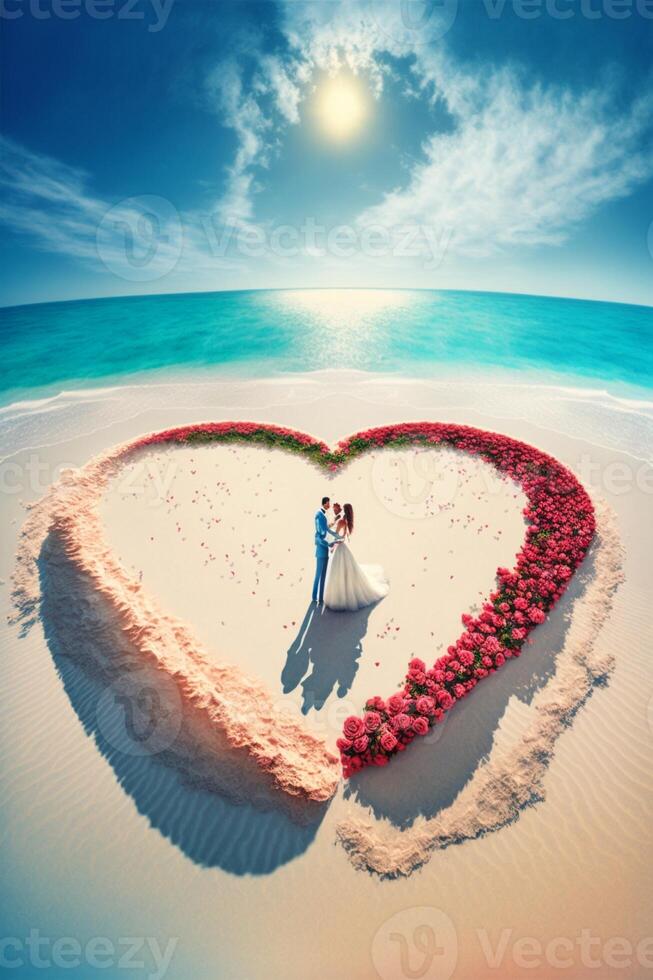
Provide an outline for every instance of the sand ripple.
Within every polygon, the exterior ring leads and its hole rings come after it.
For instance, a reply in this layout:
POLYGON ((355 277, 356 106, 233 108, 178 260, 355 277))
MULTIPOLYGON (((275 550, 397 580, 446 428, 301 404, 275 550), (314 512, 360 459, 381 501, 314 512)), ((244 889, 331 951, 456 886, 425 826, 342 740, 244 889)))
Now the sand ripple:
POLYGON ((596 571, 583 596, 576 601, 564 645, 557 659, 557 671, 534 702, 532 722, 513 748, 500 753, 495 752, 450 806, 435 817, 418 821, 409 829, 399 830, 388 821, 350 818, 337 825, 337 837, 354 865, 385 877, 407 875, 426 863, 434 851, 498 829, 516 819, 524 807, 544 799, 543 780, 557 740, 598 683, 606 680, 614 668, 614 655, 598 652, 595 641, 611 610, 614 593, 623 578, 622 568, 624 555, 615 516, 605 503, 597 501, 595 505, 597 522, 596 535, 587 557, 594 557, 596 571))
MULTIPOLYGON (((146 670, 149 684, 160 692, 162 709, 175 710, 176 697, 180 706, 179 731, 159 756, 190 784, 216 790, 234 802, 249 802, 263 809, 281 808, 299 823, 310 823, 334 794, 339 778, 339 762, 322 741, 287 713, 279 710, 261 682, 234 665, 215 663, 184 624, 165 613, 110 552, 99 516, 99 504, 110 480, 142 450, 130 442, 92 460, 81 469, 67 472, 42 500, 32 507, 21 535, 13 591, 17 620, 27 630, 40 613, 43 587, 48 586, 48 620, 54 623, 67 653, 86 670, 111 683, 121 682, 146 670), (174 685, 175 699, 170 698, 170 683, 174 685)), ((576 604, 554 676, 534 701, 530 725, 510 748, 495 752, 447 809, 402 831, 386 820, 350 817, 337 825, 337 837, 353 864, 382 876, 407 875, 428 861, 434 850, 496 830, 517 818, 522 808, 544 798, 543 780, 557 740, 599 681, 607 678, 614 668, 614 656, 598 652, 594 643, 611 609, 613 593, 622 579, 622 548, 613 514, 604 503, 596 503, 597 533, 589 554, 595 562, 595 574, 576 604)))
POLYGON ((339 782, 339 763, 324 742, 286 712, 280 711, 263 684, 234 665, 215 663, 184 624, 163 612, 140 584, 118 562, 107 545, 97 508, 109 481, 141 450, 128 443, 90 461, 79 470, 67 472, 48 494, 31 509, 19 543, 13 595, 18 621, 26 631, 39 614, 42 584, 67 581, 73 592, 60 589, 56 603, 50 603, 49 615, 60 635, 69 634, 65 649, 87 669, 120 686, 121 696, 129 696, 131 686, 124 680, 134 676, 134 698, 142 688, 141 673, 146 670, 148 688, 156 690, 161 711, 178 714, 176 736, 161 749, 161 757, 191 783, 219 791, 232 800, 259 803, 262 808, 281 807, 300 823, 309 822, 332 796, 339 782), (86 635, 80 643, 80 627, 86 635))

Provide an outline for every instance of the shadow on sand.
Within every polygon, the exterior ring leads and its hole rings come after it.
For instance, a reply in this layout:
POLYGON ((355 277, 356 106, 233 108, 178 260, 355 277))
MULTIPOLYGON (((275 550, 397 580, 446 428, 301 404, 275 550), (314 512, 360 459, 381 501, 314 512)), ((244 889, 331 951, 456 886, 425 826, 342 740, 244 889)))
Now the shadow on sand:
POLYGON ((296 637, 287 652, 287 659, 281 675, 282 686, 284 693, 292 692, 301 682, 302 692, 302 713, 307 714, 311 708, 320 711, 335 687, 338 698, 344 698, 352 686, 362 652, 362 641, 367 632, 369 617, 375 605, 353 612, 335 612, 311 602, 308 607, 296 637))
POLYGON ((520 658, 510 661, 490 679, 481 684, 426 736, 416 740, 398 761, 380 769, 370 767, 350 779, 344 795, 371 809, 377 818, 386 818, 399 828, 409 827, 419 815, 430 818, 449 807, 490 753, 498 726, 513 695, 528 705, 555 672, 557 657, 563 647, 574 603, 584 592, 594 573, 594 557, 591 553, 546 621, 535 631, 533 647, 527 646, 520 658))
MULTIPOLYGON (((115 733, 128 727, 128 710, 141 707, 125 705, 121 680, 141 667, 122 652, 104 602, 66 555, 53 534, 44 543, 40 563, 42 599, 41 616, 48 645, 74 710, 142 815, 196 864, 206 867, 216 866, 235 874, 267 874, 308 850, 329 805, 315 808, 304 823, 289 818, 252 780, 246 766, 239 767, 234 796, 222 794, 188 771, 182 756, 177 762, 166 753, 133 753, 115 733)), ((427 737, 416 740, 399 761, 381 769, 369 768, 348 781, 345 794, 402 829, 409 826, 420 816, 432 818, 451 804, 490 753, 498 726, 513 695, 528 704, 554 674, 575 601, 583 594, 594 573, 594 556, 591 552, 546 622, 536 630, 534 645, 477 688, 427 737)), ((344 698, 355 677, 372 607, 353 613, 338 613, 310 604, 288 653, 281 679, 285 693, 303 686, 303 713, 322 707, 333 690, 344 698)), ((224 779, 225 786, 234 781, 233 764, 224 779)))
POLYGON ((139 813, 195 863, 205 867, 218 867, 235 874, 267 874, 306 851, 312 842, 329 805, 313 806, 306 818, 298 822, 274 806, 274 796, 262 790, 251 771, 225 756, 225 774, 215 773, 215 755, 204 769, 200 748, 195 772, 188 760, 193 758, 192 743, 188 743, 188 730, 177 735, 177 743, 158 752, 156 726, 165 715, 166 690, 159 677, 143 688, 141 666, 121 645, 120 632, 115 630, 110 611, 51 533, 44 543, 39 564, 42 595, 41 616, 46 639, 67 695, 84 728, 113 769, 118 782, 133 800, 139 813), (216 779, 234 790, 226 796, 214 789, 216 779), (139 681, 132 698, 129 692, 135 676, 139 681))

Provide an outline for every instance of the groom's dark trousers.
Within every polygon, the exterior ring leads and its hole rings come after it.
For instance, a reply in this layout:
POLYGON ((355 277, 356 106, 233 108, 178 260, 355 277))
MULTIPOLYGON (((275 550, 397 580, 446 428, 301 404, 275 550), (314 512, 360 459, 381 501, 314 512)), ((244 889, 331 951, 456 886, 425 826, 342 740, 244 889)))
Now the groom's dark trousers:
POLYGON ((312 597, 313 601, 323 601, 328 562, 328 553, 324 556, 317 556, 316 561, 316 570, 313 588, 312 597))

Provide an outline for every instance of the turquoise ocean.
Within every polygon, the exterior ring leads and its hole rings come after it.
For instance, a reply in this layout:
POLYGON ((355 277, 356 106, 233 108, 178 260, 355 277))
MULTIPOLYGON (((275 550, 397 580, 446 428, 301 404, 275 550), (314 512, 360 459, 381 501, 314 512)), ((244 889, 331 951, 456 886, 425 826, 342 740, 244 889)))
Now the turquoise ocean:
MULTIPOLYGON (((0 514, 5 545, 0 560, 3 672, 0 693, 0 789, 4 898, 0 900, 0 945, 15 977, 93 980, 230 980, 279 976, 370 978, 377 935, 406 936, 434 912, 434 927, 483 924, 490 946, 507 921, 517 936, 530 926, 504 900, 514 862, 533 881, 524 909, 542 905, 542 936, 560 935, 550 914, 561 894, 584 897, 565 934, 631 935, 646 919, 647 883, 639 875, 647 839, 652 720, 648 637, 651 544, 646 515, 653 489, 653 310, 645 307, 488 293, 387 290, 270 290, 102 299, 0 309, 0 514), (427 418, 470 424, 523 438, 562 460, 613 506, 627 547, 626 580, 615 600, 615 619, 601 627, 599 655, 618 657, 614 676, 601 678, 546 775, 546 797, 499 832, 445 848, 410 879, 387 881, 353 868, 335 837, 340 820, 379 820, 383 833, 446 812, 495 751, 508 752, 543 716, 538 697, 554 679, 574 607, 562 603, 536 648, 472 697, 383 783, 345 798, 341 789, 320 823, 300 828, 280 814, 189 786, 147 746, 132 753, 124 692, 141 692, 153 706, 139 664, 112 654, 110 683, 84 667, 83 646, 88 641, 91 659, 113 643, 113 631, 93 626, 95 602, 48 535, 39 554, 44 598, 29 632, 12 625, 11 575, 26 510, 67 470, 151 430, 228 417, 267 420, 304 429, 331 442, 369 425, 427 418), (314 927, 326 908, 335 910, 333 971, 324 966, 314 927), (629 888, 640 914, 613 921, 624 888, 629 888), (44 969, 26 946, 40 937, 36 951, 53 959, 57 939, 62 963, 44 969), (624 882, 611 908, 604 899, 613 881, 624 882), (154 970, 170 948, 169 969, 154 970), (85 953, 70 963, 71 942, 85 953), (85 952, 97 950, 99 974, 85 952), (287 969, 290 948, 300 971, 287 969)), ((108 544, 124 567, 142 568, 155 600, 160 582, 176 598, 170 613, 198 608, 198 637, 222 659, 255 665, 284 704, 322 677, 335 678, 328 706, 311 724, 327 734, 363 701, 351 678, 391 691, 379 678, 411 654, 387 604, 333 633, 332 646, 309 644, 304 587, 275 591, 270 631, 241 652, 236 618, 220 582, 229 567, 167 558, 164 527, 214 534, 213 500, 227 484, 190 484, 172 459, 160 460, 139 485, 137 468, 101 504, 108 544), (306 655, 293 692, 283 693, 287 667, 298 663, 306 655), (162 480, 149 498, 151 471, 162 480)), ((269 476, 252 469, 243 485, 238 567, 258 576, 260 535, 279 529, 262 498, 269 476)), ((432 545, 424 522, 425 547, 441 593, 425 611, 425 654, 448 635, 440 619, 455 592, 446 593, 451 551, 432 545)), ((298 561, 312 560, 312 529, 296 509, 292 466, 276 500, 298 561)), ((584 605, 565 669, 587 671, 597 609, 584 605)), ((355 477, 354 500, 387 491, 405 470, 377 470, 371 463, 355 477)), ((374 559, 385 561, 385 536, 415 529, 388 510, 389 519, 373 529, 374 559)), ((396 566, 397 615, 413 621, 408 572, 396 566)), ((427 485, 429 496, 451 490, 417 465, 404 492, 427 485)), ((516 495, 505 498, 506 531, 522 535, 516 495)), ((483 547, 510 550, 500 528, 483 547)), ((245 609, 254 630, 261 609, 254 599, 245 609)), ((453 523, 447 498, 432 514, 453 523)), ((595 579, 588 571, 574 595, 582 598, 595 579)), ((465 541, 475 550, 479 529, 470 523, 465 541)), ((269 601, 263 565, 259 601, 269 601)))
POLYGON ((25 306, 0 309, 0 348, 3 368, 0 386, 0 404, 6 405, 27 396, 50 395, 66 389, 160 379, 162 375, 219 371, 251 376, 338 369, 423 375, 515 372, 548 379, 554 377, 601 384, 620 390, 653 388, 653 309, 646 307, 522 295, 447 291, 334 290, 278 291, 272 290, 112 298, 25 306))
POLYGON ((0 385, 0 461, 11 460, 19 451, 61 443, 138 416, 149 427, 185 418, 224 418, 237 402, 252 405, 252 384, 264 406, 277 398, 315 398, 337 390, 336 398, 396 398, 380 394, 379 383, 393 384, 412 397, 412 413, 449 418, 456 405, 467 419, 529 418, 539 425, 653 462, 653 309, 646 307, 510 294, 420 290, 327 289, 225 292, 98 299, 0 309, 0 348, 3 370, 0 385))

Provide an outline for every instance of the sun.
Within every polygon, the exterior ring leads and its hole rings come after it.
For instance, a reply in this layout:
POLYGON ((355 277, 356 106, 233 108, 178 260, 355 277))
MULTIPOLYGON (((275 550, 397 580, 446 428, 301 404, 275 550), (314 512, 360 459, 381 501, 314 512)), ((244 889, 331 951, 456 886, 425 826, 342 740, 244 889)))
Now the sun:
POLYGON ((361 126, 368 114, 368 103, 361 85, 355 78, 339 75, 324 81, 318 88, 316 99, 317 116, 322 129, 334 141, 343 141, 351 137, 361 126))

